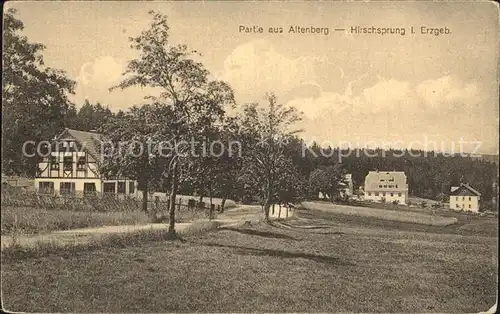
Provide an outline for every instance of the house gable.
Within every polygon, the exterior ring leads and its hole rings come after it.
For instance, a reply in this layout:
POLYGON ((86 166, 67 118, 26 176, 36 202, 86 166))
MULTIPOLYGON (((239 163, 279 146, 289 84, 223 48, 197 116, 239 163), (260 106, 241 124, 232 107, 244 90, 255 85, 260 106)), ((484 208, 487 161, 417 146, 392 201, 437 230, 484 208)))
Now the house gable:
POLYGON ((80 151, 87 152, 94 160, 94 161, 99 163, 101 160, 100 147, 102 136, 101 134, 97 133, 81 131, 66 128, 55 140, 56 143, 61 142, 65 140, 74 140, 78 145, 78 150, 80 151))
POLYGON ((458 187, 452 187, 451 190, 450 196, 478 196, 478 198, 481 194, 476 190, 467 184, 462 184, 458 187))
POLYGON ((96 133, 80 131, 70 129, 66 129, 50 142, 51 147, 50 154, 47 154, 38 165, 36 176, 38 178, 60 178, 89 179, 100 178, 100 141, 101 135, 96 133))
POLYGON ((407 183, 407 179, 405 173, 401 171, 389 171, 391 172, 383 171, 370 171, 365 179, 365 191, 406 191, 408 188, 407 183))

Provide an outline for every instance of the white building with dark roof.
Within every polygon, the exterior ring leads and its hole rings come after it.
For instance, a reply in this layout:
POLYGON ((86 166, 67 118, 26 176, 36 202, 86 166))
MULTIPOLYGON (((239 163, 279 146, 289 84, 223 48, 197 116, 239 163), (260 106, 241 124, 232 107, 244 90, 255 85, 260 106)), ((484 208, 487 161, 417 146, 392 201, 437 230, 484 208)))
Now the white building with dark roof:
POLYGON ((469 185, 461 183, 459 187, 451 187, 450 198, 449 205, 450 203, 450 209, 457 210, 469 211, 474 212, 479 212, 480 204, 480 199, 481 193, 476 190, 469 185))
POLYGON ((370 171, 365 179, 364 192, 364 198, 369 201, 384 202, 392 202, 396 201, 400 204, 407 204, 408 196, 408 189, 407 178, 404 172, 400 171, 370 171))
POLYGON ((35 189, 41 194, 57 195, 94 194, 99 194, 106 193, 131 196, 137 196, 137 185, 136 181, 125 178, 107 178, 102 175, 99 170, 102 162, 100 147, 102 138, 101 134, 68 129, 66 129, 52 141, 46 155, 38 165, 38 170, 34 179, 35 189))

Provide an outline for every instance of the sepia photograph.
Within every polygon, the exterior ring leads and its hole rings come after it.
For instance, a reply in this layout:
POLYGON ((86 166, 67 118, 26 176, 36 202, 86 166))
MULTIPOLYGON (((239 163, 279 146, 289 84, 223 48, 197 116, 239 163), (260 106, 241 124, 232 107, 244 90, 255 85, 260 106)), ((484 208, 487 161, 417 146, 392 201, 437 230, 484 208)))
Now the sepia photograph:
POLYGON ((499 3, 491 1, 7 1, 3 7, 2 60, 1 311, 13 313, 496 313, 498 293, 499 104, 500 100, 499 63, 500 42, 499 3))

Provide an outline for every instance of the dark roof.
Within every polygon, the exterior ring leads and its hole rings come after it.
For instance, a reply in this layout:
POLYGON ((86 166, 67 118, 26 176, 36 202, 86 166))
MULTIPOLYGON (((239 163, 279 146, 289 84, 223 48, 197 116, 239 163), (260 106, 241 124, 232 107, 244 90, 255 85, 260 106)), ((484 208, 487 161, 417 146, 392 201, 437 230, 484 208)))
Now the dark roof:
POLYGON ((69 137, 75 140, 84 147, 84 148, 90 155, 96 159, 96 161, 100 161, 100 145, 102 138, 102 134, 91 132, 82 131, 66 128, 56 139, 56 141, 64 139, 69 137))
POLYGON ((451 187, 451 191, 450 195, 454 196, 457 195, 464 195, 471 194, 477 196, 481 196, 481 193, 476 190, 473 188, 468 184, 461 183, 459 187, 451 187))
POLYGON ((369 172, 365 179, 365 185, 364 187, 365 191, 404 191, 408 189, 407 181, 407 177, 403 171, 369 171, 369 172), (380 188, 379 185, 385 185, 383 184, 397 185, 399 188, 380 188))

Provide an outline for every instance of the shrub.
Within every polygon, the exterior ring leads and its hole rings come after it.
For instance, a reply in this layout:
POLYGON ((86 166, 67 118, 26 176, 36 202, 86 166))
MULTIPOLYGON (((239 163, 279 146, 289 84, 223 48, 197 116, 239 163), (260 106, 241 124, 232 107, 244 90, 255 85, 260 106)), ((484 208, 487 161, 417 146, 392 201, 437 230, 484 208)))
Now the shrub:
POLYGON ((391 203, 394 205, 398 205, 399 204, 399 200, 395 200, 391 203))
POLYGON ((422 201, 421 203, 421 207, 424 208, 428 207, 427 206, 427 202, 426 201, 422 201))

